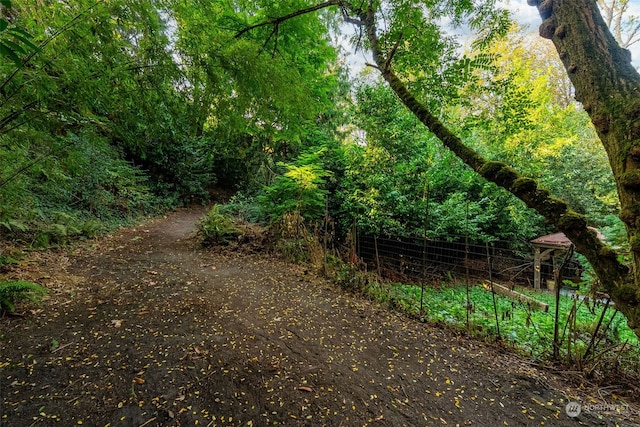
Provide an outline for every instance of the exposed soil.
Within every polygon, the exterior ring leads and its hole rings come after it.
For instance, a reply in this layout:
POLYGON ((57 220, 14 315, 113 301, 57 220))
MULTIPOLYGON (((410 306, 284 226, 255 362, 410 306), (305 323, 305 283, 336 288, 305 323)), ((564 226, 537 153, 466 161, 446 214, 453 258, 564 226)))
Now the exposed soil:
MULTIPOLYGON (((127 229, 70 253, 37 254, 11 274, 39 282, 49 288, 49 296, 39 308, 0 319, 0 426, 188 426, 256 426, 279 425, 304 426, 513 426, 638 425, 634 403, 617 413, 588 406, 576 419, 564 411, 569 399, 588 399, 587 392, 566 381, 567 376, 540 369, 492 346, 437 327, 422 324, 347 293, 300 267, 283 262, 270 253, 200 248, 191 235, 203 209, 189 209, 127 229)), ((603 392, 586 403, 601 403, 614 397, 603 392)))

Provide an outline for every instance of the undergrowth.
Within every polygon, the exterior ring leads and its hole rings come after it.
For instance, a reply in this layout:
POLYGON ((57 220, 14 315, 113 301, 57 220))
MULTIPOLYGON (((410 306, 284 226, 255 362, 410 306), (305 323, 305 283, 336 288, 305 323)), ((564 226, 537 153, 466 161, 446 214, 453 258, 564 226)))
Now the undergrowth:
POLYGON ((125 159, 122 153, 111 145, 108 140, 88 131, 65 136, 33 135, 11 150, 0 148, 0 161, 7 166, 0 174, 0 242, 40 248, 64 245, 74 241, 91 238, 137 220, 141 217, 162 212, 177 206, 177 201, 163 193, 156 192, 147 171, 141 169, 125 159), (40 143, 50 146, 47 153, 39 155, 40 143))
POLYGON ((46 294, 46 289, 43 287, 35 283, 22 280, 2 280, 0 283, 0 313, 9 312, 14 312, 18 303, 26 301, 34 303, 39 303, 46 294))
MULTIPOLYGON (((317 237, 306 229, 300 218, 286 217, 278 229, 288 231, 279 233, 276 248, 287 260, 324 268, 320 269, 331 280, 347 290, 384 305, 422 322, 443 325, 492 342, 497 342, 537 362, 553 361, 553 335, 555 320, 555 297, 550 293, 521 290, 533 298, 548 305, 548 312, 537 310, 525 303, 495 294, 495 310, 493 305, 494 297, 490 291, 480 286, 466 286, 461 284, 416 286, 408 284, 383 282, 375 274, 362 271, 357 262, 348 262, 325 252, 317 237)), ((580 296, 562 296, 560 300, 559 333, 560 348, 558 362, 573 369, 585 372, 587 376, 603 378, 622 373, 636 377, 640 374, 640 347, 637 337, 628 326, 624 317, 611 306, 602 301, 580 296)))
MULTIPOLYGON (((421 316, 433 321, 470 329, 487 337, 502 338, 535 359, 543 359, 550 356, 554 325, 554 313, 555 299, 553 295, 542 292, 530 293, 536 300, 549 304, 549 312, 537 310, 522 302, 498 295, 495 296, 498 319, 497 324, 491 292, 480 286, 469 286, 469 307, 467 303, 466 286, 460 285, 435 287, 425 286, 424 291, 418 286, 395 283, 387 285, 388 295, 379 297, 400 306, 408 313, 421 316), (420 314, 420 302, 422 298, 424 310, 420 314), (467 313, 470 322, 467 326, 467 313)), ((600 302, 563 296, 560 299, 560 324, 566 358, 571 357, 586 350, 599 317, 606 308, 603 324, 608 325, 606 330, 601 329, 602 341, 610 344, 625 342, 637 344, 637 339, 626 323, 623 316, 600 302), (567 323, 570 315, 576 318, 576 327, 571 329, 567 323), (571 341, 572 350, 570 355, 566 346, 571 341)))
POLYGON ((311 233, 305 223, 305 218, 297 212, 286 213, 277 223, 271 226, 275 237, 275 249, 287 260, 291 262, 309 264, 320 271, 322 269, 325 251, 313 232, 311 233))
MULTIPOLYGON (((536 299, 549 305, 549 312, 532 309, 528 304, 495 294, 496 307, 494 311, 492 293, 481 286, 469 286, 468 294, 466 285, 419 286, 396 283, 386 283, 370 279, 359 289, 367 297, 424 322, 438 323, 493 342, 498 342, 535 361, 542 362, 552 361, 555 301, 554 295, 541 292, 529 293, 536 299)), ((640 373, 640 348, 637 337, 628 326, 623 316, 613 308, 598 301, 563 295, 560 299, 559 334, 560 349, 558 362, 573 369, 584 371, 590 376, 607 376, 616 371, 636 376, 640 373), (597 328, 598 320, 602 314, 601 327, 597 328)))
POLYGON ((214 205, 205 215, 205 216, 198 221, 197 226, 202 243, 207 246, 217 244, 227 244, 243 232, 234 224, 234 218, 222 211, 220 205, 214 205))
MULTIPOLYGON (((585 296, 561 297, 558 323, 559 329, 559 350, 554 360, 555 296, 547 293, 522 290, 534 299, 548 304, 548 312, 537 310, 525 303, 492 293, 481 286, 467 286, 459 284, 449 284, 417 286, 409 284, 383 282, 377 275, 363 271, 353 248, 346 248, 341 252, 350 254, 348 262, 335 254, 320 237, 325 230, 324 223, 308 222, 298 211, 283 214, 271 227, 275 250, 288 261, 310 266, 346 290, 363 296, 420 321, 435 324, 441 324, 507 347, 535 361, 542 362, 553 361, 594 376, 603 377, 619 371, 636 376, 640 373, 640 347, 636 336, 626 323, 624 316, 608 304, 585 296)), ((258 212, 249 199, 239 197, 223 209, 250 217, 258 212)), ((217 222, 222 222, 220 210, 216 213, 217 222)))

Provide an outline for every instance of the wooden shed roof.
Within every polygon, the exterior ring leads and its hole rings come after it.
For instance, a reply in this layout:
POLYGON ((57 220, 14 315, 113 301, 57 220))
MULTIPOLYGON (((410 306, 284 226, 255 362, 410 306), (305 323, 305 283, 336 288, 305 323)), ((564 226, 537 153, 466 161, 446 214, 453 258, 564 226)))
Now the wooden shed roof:
MULTIPOLYGON (((544 236, 531 240, 532 245, 550 247, 565 248, 569 248, 572 243, 566 235, 562 232, 558 232, 544 236)), ((589 227, 589 229, 597 233, 598 238, 602 239, 605 237, 597 229, 593 227, 589 227)))

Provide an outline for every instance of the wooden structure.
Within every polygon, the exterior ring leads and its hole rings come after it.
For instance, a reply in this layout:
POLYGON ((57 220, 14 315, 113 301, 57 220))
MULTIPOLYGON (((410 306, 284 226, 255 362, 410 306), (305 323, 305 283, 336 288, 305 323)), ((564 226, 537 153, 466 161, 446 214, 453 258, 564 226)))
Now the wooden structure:
POLYGON ((548 304, 545 303, 523 294, 515 291, 503 285, 497 283, 491 282, 484 282, 483 287, 487 290, 491 292, 517 300, 527 304, 531 309, 536 309, 544 312, 548 312, 548 304))
MULTIPOLYGON (((534 247, 535 251, 534 256, 534 289, 541 289, 541 262, 551 258, 553 261, 553 268, 556 269, 555 259, 565 255, 568 250, 574 245, 563 232, 560 232, 536 238, 530 242, 534 247)), ((600 239, 605 238, 598 230, 592 227, 588 228, 596 233, 600 239)))

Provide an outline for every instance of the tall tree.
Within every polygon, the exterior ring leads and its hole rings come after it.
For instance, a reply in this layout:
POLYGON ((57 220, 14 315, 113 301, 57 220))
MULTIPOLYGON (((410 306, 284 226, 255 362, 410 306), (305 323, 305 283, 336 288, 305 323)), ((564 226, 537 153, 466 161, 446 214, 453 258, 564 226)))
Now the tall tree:
MULTIPOLYGON (((192 127, 191 134, 199 139, 214 159, 215 165, 224 184, 234 185, 253 178, 266 165, 273 167, 276 161, 293 159, 299 152, 306 134, 312 131, 319 116, 331 109, 333 87, 337 85, 336 52, 329 42, 326 20, 321 16, 308 15, 294 21, 287 22, 277 29, 261 28, 242 37, 235 36, 252 19, 261 19, 282 13, 285 3, 267 1, 245 2, 210 2, 165 0, 166 13, 175 26, 172 48, 181 65, 184 81, 181 85, 190 106, 192 127)), ((300 2, 289 2, 288 7, 296 7, 300 2)))
MULTIPOLYGON (((466 22, 486 36, 475 43, 485 43, 495 34, 504 33, 506 17, 498 11, 492 1, 484 2, 432 1, 427 3, 409 0, 350 2, 342 0, 330 0, 319 5, 311 6, 261 22, 252 27, 279 25, 285 20, 322 7, 337 6, 354 23, 363 28, 377 69, 406 107, 448 148, 479 174, 514 194, 566 234, 592 265, 603 286, 627 318, 630 326, 640 336, 640 77, 632 65, 629 51, 621 47, 610 32, 595 2, 591 0, 529 0, 529 4, 537 7, 543 20, 539 30, 542 37, 552 40, 575 89, 575 97, 584 106, 608 155, 621 205, 621 218, 626 224, 630 246, 633 252, 633 268, 623 264, 613 250, 604 243, 588 228, 586 218, 572 210, 566 202, 553 197, 534 180, 522 176, 507 164, 486 159, 468 145, 439 118, 438 99, 419 89, 415 82, 433 80, 432 76, 442 76, 452 69, 464 74, 464 68, 457 67, 455 59, 438 55, 441 67, 424 73, 421 64, 433 64, 433 55, 448 40, 437 24, 466 22)), ((446 89, 455 89, 449 85, 441 85, 446 89)), ((456 82, 449 78, 445 83, 456 82)))
MULTIPOLYGON (((249 16, 279 12, 275 2, 212 2, 160 0, 47 2, 31 0, 13 6, 11 19, 28 29, 42 48, 36 55, 0 63, 0 108, 0 136, 18 126, 20 130, 38 128, 47 138, 21 138, 14 133, 4 140, 14 148, 31 144, 40 150, 49 136, 89 130, 106 138, 134 164, 149 173, 156 190, 170 200, 176 197, 206 196, 205 187, 218 177, 224 177, 232 186, 237 179, 248 179, 254 170, 248 167, 242 175, 231 173, 230 164, 260 163, 272 155, 293 155, 309 125, 331 105, 328 87, 336 82, 331 69, 337 55, 328 41, 325 20, 310 15, 282 26, 286 32, 269 37, 268 33, 239 38, 234 37, 249 16)), ((29 41, 11 25, 0 19, 0 58, 7 53, 20 54, 29 47, 26 42, 16 43, 16 36, 29 41), (11 43, 16 52, 9 52, 3 43, 11 43)))

